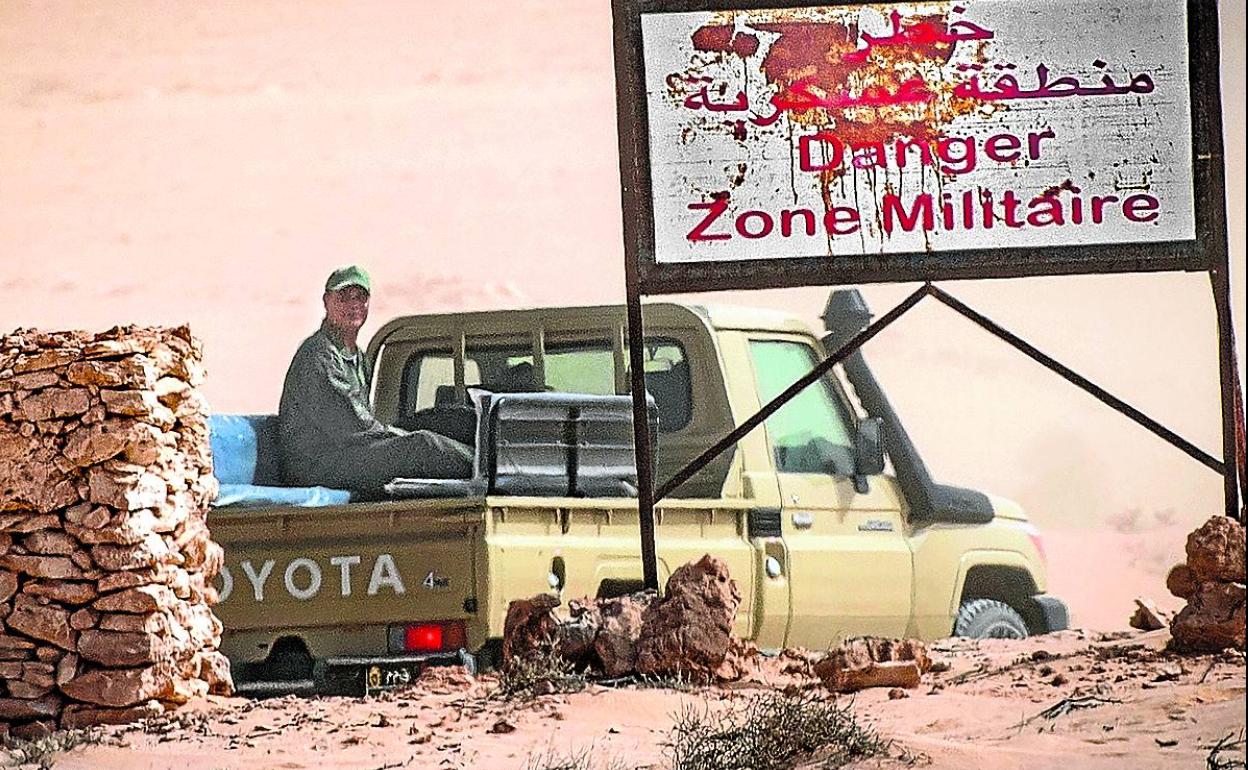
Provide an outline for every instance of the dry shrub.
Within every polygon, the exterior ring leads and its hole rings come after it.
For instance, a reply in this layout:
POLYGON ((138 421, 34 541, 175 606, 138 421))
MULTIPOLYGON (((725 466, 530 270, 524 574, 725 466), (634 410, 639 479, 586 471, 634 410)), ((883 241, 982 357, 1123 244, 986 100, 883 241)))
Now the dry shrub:
POLYGON ((1206 770, 1242 770, 1246 767, 1245 760, 1235 756, 1223 756, 1227 753, 1237 754, 1241 756, 1245 754, 1245 732, 1241 729, 1238 735, 1232 733, 1225 736, 1210 747, 1210 751, 1206 758, 1206 770))
POLYGON ((627 770, 628 766, 619 757, 610 757, 599 760, 595 759, 593 747, 566 754, 558 752, 551 748, 537 755, 530 755, 523 766, 523 770, 627 770))
POLYGON ((555 651, 552 645, 543 645, 532 654, 512 657, 498 672, 498 685, 495 695, 504 699, 527 699, 547 694, 580 692, 586 686, 586 680, 584 674, 575 670, 574 666, 555 651))
POLYGON ((0 753, 0 767, 35 767, 41 770, 50 770, 54 765, 59 755, 81 745, 93 745, 101 742, 102 734, 97 731, 75 730, 54 731, 49 735, 33 740, 25 740, 8 736, 3 741, 3 749, 0 753))
POLYGON ((855 759, 877 755, 889 750, 890 742, 880 738, 874 730, 858 723, 850 705, 843 706, 812 691, 790 693, 770 692, 755 695, 732 709, 717 711, 690 706, 677 716, 669 739, 673 770, 790 770, 801 760, 817 758, 825 768, 835 768, 855 759))

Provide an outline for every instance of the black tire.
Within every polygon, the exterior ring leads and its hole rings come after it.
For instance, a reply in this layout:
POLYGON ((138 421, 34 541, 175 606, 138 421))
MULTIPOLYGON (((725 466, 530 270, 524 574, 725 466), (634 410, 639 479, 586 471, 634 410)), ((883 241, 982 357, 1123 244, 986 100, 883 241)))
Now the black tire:
POLYGON ((315 662, 302 641, 296 638, 283 638, 274 645, 264 665, 265 669, 264 678, 271 681, 294 681, 312 679, 315 662))
POLYGON ((954 635, 960 637, 1021 639, 1028 636, 1027 624, 1019 613, 1004 602, 990 599, 975 599, 964 602, 959 609, 954 623, 954 635))
POLYGON ((478 652, 472 655, 475 665, 475 670, 469 673, 477 674, 501 670, 503 662, 502 657, 502 639, 492 639, 487 641, 478 652))

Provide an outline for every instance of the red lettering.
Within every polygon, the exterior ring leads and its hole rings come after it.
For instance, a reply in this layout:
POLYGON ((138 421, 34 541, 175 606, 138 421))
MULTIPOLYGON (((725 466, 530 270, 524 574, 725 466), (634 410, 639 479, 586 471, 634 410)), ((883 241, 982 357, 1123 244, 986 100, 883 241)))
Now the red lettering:
POLYGON ((898 169, 906 167, 908 160, 908 151, 912 148, 919 148, 919 165, 933 165, 931 149, 928 143, 923 140, 904 138, 896 141, 894 145, 894 153, 896 157, 898 169))
POLYGON ((1094 224, 1102 224, 1104 217, 1104 208, 1105 204, 1119 201, 1118 197, 1113 195, 1103 196, 1094 195, 1091 199, 1092 209, 1092 220, 1094 224))
POLYGON ((728 196, 724 195, 705 203, 693 203, 688 205, 688 209, 693 210, 707 209, 709 213, 686 235, 687 239, 693 242, 730 239, 731 235, 727 233, 707 234, 707 229, 721 216, 725 213, 728 207, 728 196))
POLYGON ((1014 162, 1021 158, 1021 143, 1017 136, 1010 134, 999 134, 991 137, 986 141, 984 149, 985 154, 991 161, 1006 163, 1014 162))
POLYGON ((878 142, 872 142, 855 146, 851 164, 856 168, 863 169, 875 167, 880 168, 886 168, 885 152, 883 144, 878 142))
POLYGON ((1156 220, 1159 216, 1159 202, 1156 197, 1146 194, 1137 194, 1128 197, 1123 202, 1123 212, 1125 217, 1132 222, 1148 222, 1156 220))
POLYGON ((952 231, 955 226, 955 214, 952 201, 953 197, 952 193, 945 192, 941 194, 942 202, 940 206, 942 223, 945 230, 952 231))
POLYGON ((937 155, 945 163, 939 168, 946 173, 955 174, 968 173, 976 168, 975 141, 974 137, 941 137, 937 143, 937 155), (954 148, 960 148, 957 152, 954 148))
POLYGON ((1018 207, 1021 201, 1013 190, 1006 190, 1002 196, 1002 205, 1004 213, 1004 222, 1007 227, 1016 228, 1022 227, 1024 223, 1020 221, 1017 216, 1018 212, 1018 207))
POLYGON ((755 239, 765 237, 770 234, 774 226, 773 218, 764 211, 751 210, 743 213, 736 219, 736 229, 739 234, 746 238, 755 239), (750 231, 747 223, 752 218, 758 219, 762 226, 756 231, 750 231))
POLYGON ((1065 220, 1063 214, 1061 200, 1055 195, 1043 195, 1032 200, 1029 205, 1030 210, 1027 215, 1027 223, 1033 227, 1040 227, 1050 225, 1065 225, 1065 220))
POLYGON ((848 207, 834 206, 824 214, 824 226, 826 231, 833 236, 842 235, 848 235, 858 231, 860 227, 860 215, 857 209, 848 207))
POLYGON ((883 217, 882 222, 884 231, 890 234, 895 230, 894 221, 899 222, 902 229, 907 232, 913 231, 919 224, 920 217, 922 217, 922 226, 924 230, 930 231, 934 229, 934 216, 932 194, 924 193, 915 197, 914 202, 909 212, 902 206, 899 196, 894 193, 887 193, 882 198, 883 217))
POLYGON ((792 225, 794 217, 801 216, 805 224, 804 230, 807 236, 813 236, 815 233, 815 217, 813 211, 806 209, 786 209, 781 211, 780 222, 781 234, 785 237, 790 237, 793 232, 792 225))
POLYGON ((815 134, 801 137, 799 141, 800 170, 807 172, 826 171, 840 167, 843 161, 844 149, 844 144, 838 137, 831 133, 822 131, 815 134), (811 145, 816 142, 831 147, 831 156, 827 162, 816 164, 813 159, 811 145))
POLYGON ((1040 144, 1043 139, 1054 139, 1056 136, 1052 130, 1047 129, 1041 132, 1028 132, 1029 157, 1032 161, 1039 158, 1041 153, 1040 144))
POLYGON ((861 169, 880 168, 906 168, 914 159, 922 166, 933 166, 945 174, 958 175, 975 171, 982 159, 1001 164, 1012 164, 1025 160, 1038 160, 1044 152, 1044 141, 1056 139, 1056 133, 1049 128, 1020 135, 1002 132, 983 139, 973 136, 901 137, 884 142, 846 140, 827 130, 799 137, 798 142, 799 166, 802 172, 825 172, 849 167, 861 169))

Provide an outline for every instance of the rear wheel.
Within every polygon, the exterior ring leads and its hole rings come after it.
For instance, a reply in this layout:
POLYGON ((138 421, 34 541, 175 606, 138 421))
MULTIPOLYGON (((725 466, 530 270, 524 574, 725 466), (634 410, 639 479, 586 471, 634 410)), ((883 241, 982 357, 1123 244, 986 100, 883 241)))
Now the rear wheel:
POLYGON ((265 678, 274 681, 292 681, 313 679, 314 661, 302 639, 287 637, 278 641, 272 648, 264 666, 265 678))
POLYGON ((502 639, 491 639, 476 653, 471 656, 475 665, 475 670, 469 673, 475 674, 501 670, 502 666, 502 639))
POLYGON ((954 636, 973 638, 996 638, 1021 639, 1028 636, 1027 626, 1021 615, 1006 603, 991 599, 975 599, 964 602, 959 609, 954 626, 954 636))

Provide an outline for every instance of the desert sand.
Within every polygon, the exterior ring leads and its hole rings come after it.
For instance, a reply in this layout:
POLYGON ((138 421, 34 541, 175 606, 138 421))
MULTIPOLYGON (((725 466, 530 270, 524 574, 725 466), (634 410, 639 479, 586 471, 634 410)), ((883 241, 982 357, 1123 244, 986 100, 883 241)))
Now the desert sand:
MULTIPOLYGON (((775 687, 820 688, 819 682, 786 672, 782 659, 762 659, 742 682, 717 688, 671 689, 589 686, 585 691, 516 701, 498 699, 493 674, 474 679, 455 669, 430 670, 409 689, 367 699, 286 697, 264 701, 217 699, 194 703, 178 713, 141 725, 97 730, 93 742, 54 757, 57 770, 271 768, 473 768, 495 770, 559 767, 551 760, 589 754, 584 768, 665 768, 672 718, 684 709, 730 709, 762 691, 775 687)), ((1227 735, 1243 740, 1245 671, 1242 653, 1180 657, 1162 652, 1168 632, 1099 634, 1070 631, 1026 640, 950 640, 933 645, 934 659, 950 664, 947 671, 925 675, 922 685, 898 698, 881 689, 862 691, 851 699, 856 716, 893 743, 884 755, 848 765, 863 768, 1004 769, 1141 768, 1203 767, 1212 746, 1227 735)), ((1243 760, 1243 742, 1220 757, 1243 760)))

